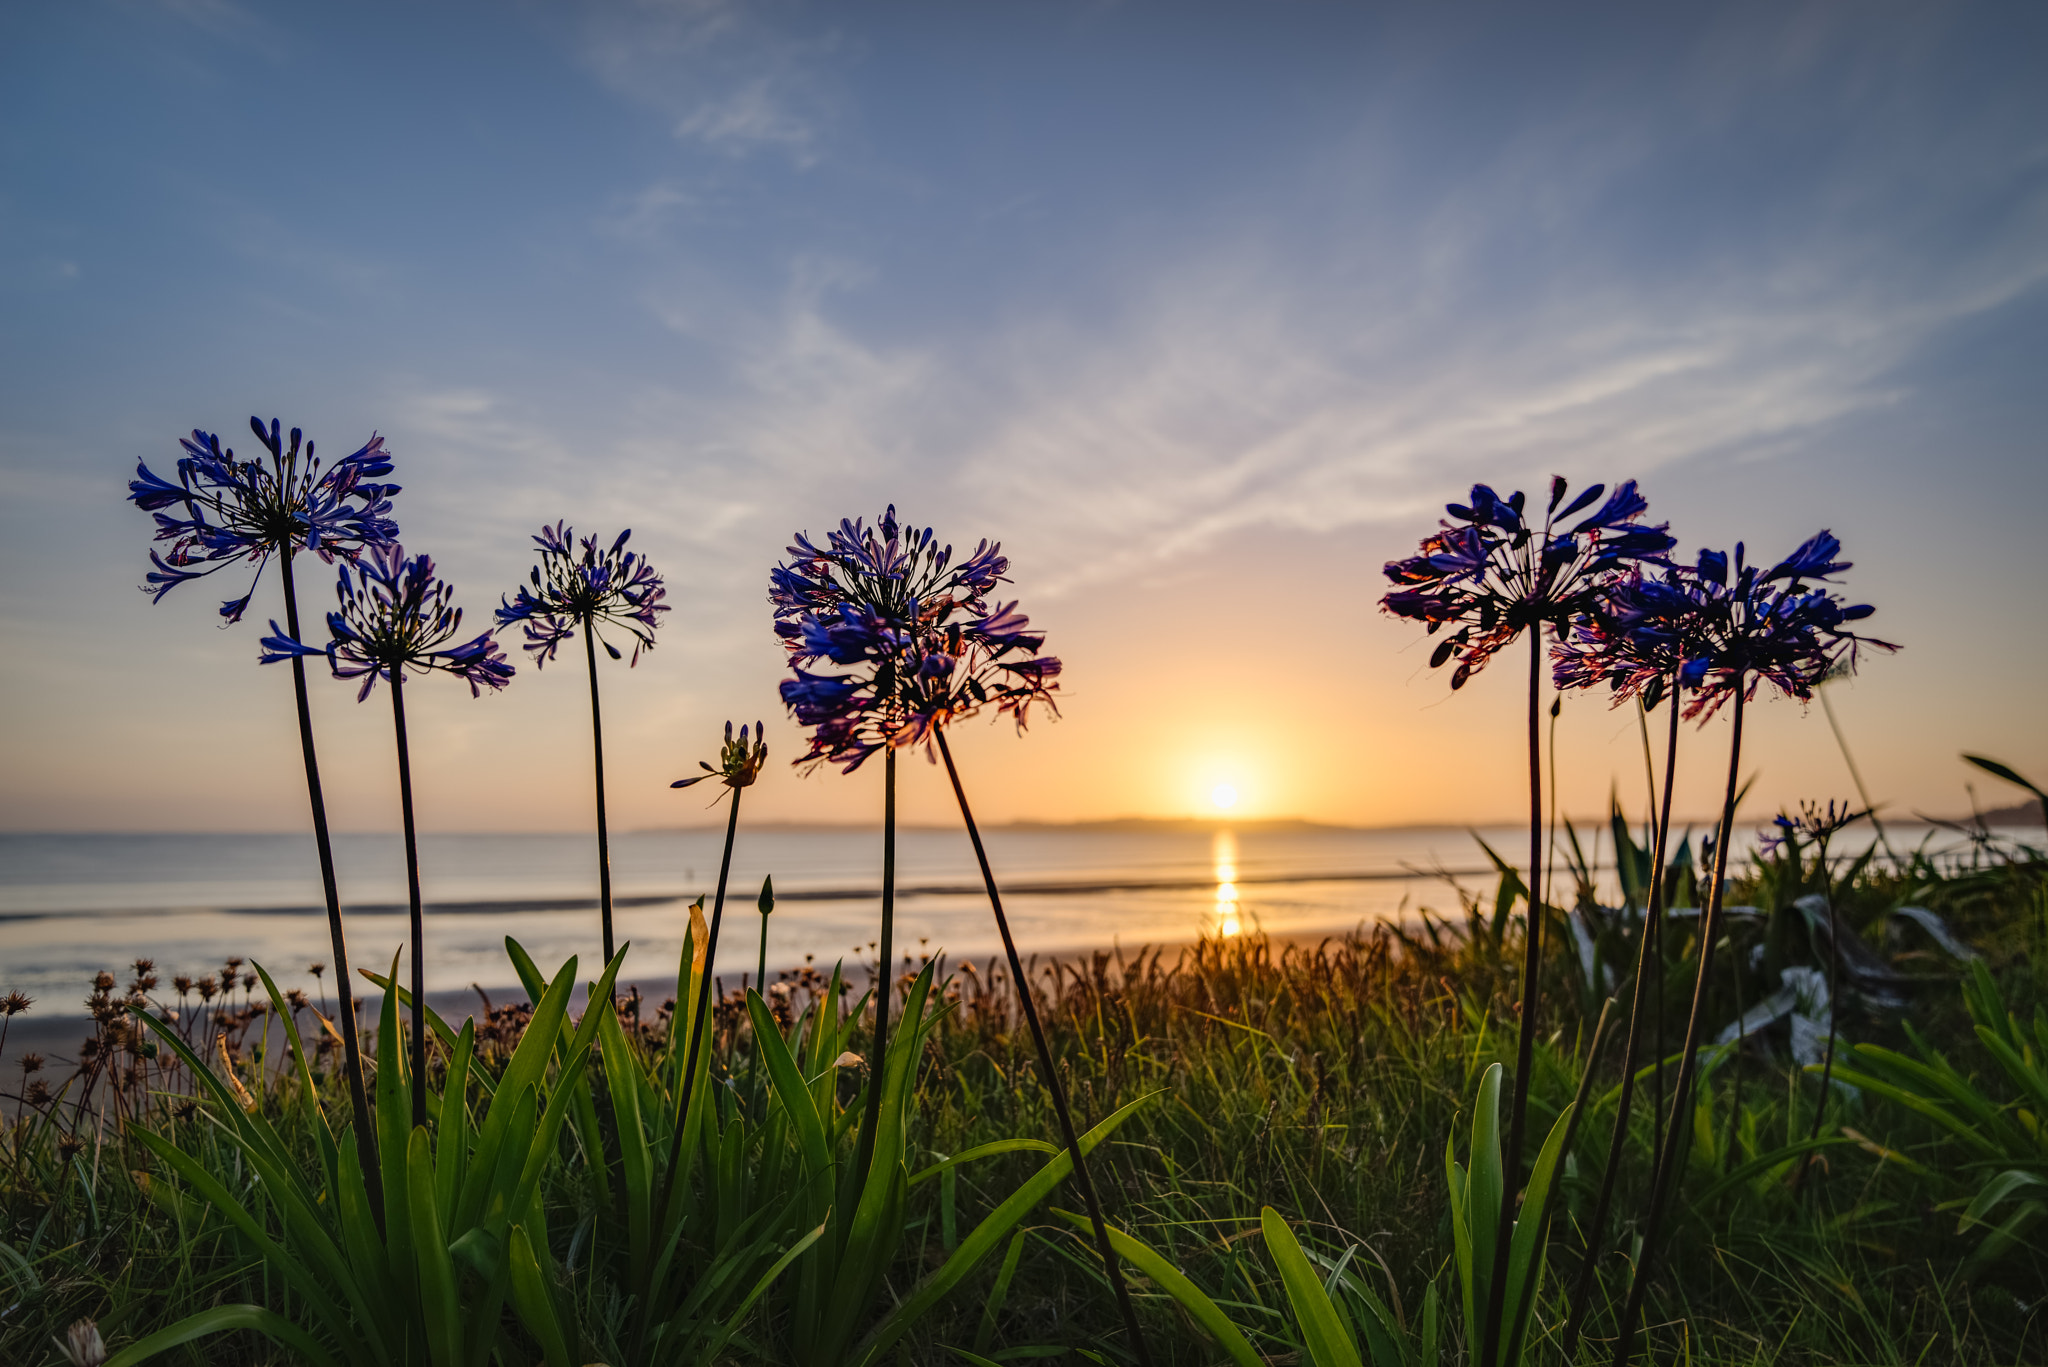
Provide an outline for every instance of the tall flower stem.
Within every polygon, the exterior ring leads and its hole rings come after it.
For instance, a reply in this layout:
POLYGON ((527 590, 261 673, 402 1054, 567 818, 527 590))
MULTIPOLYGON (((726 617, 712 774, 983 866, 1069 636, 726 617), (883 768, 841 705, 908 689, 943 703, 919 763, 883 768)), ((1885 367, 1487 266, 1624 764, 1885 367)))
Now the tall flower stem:
POLYGON ((761 915, 757 960, 756 989, 765 999, 767 994, 766 971, 766 963, 768 932, 768 914, 764 911, 761 915))
POLYGON ((595 650, 595 634, 586 620, 583 636, 586 644, 591 706, 595 779, 595 793, 602 942, 605 963, 609 964, 614 955, 611 880, 609 865, 604 756, 599 689, 595 650))
POLYGON ((697 1064, 707 1029, 709 1005, 718 943, 734 843, 742 788, 733 786, 719 874, 695 1001, 691 1007, 690 1043, 686 1055, 662 1196, 654 1208, 663 1229, 667 1226, 669 1205, 680 1190, 679 1175, 688 1116, 697 1072, 697 1064))
POLYGON ((872 989, 875 1003, 875 1031, 868 1071, 868 1090, 862 1127, 857 1143, 854 1171, 864 1180, 871 1163, 881 1115, 882 1089, 888 1039, 888 1017, 894 982, 893 955, 893 912, 894 908, 897 769, 897 749, 891 746, 884 754, 885 797, 883 863, 878 972, 872 989))
MULTIPOLYGON (((1820 852, 1822 878, 1827 898, 1830 929, 1829 1002, 1829 1029, 1821 1080, 1820 1092, 1807 1138, 1809 1146, 1819 1139, 1832 1087, 1832 1068, 1836 1051, 1841 969, 1840 960, 1841 929, 1833 888, 1828 886, 1825 843, 1820 852)), ((1793 1194, 1797 1194, 1812 1163, 1810 1151, 1801 1161, 1791 1183, 1793 1194)))
POLYGON ((1663 966, 1653 929, 1662 921, 1666 857, 1680 719, 1676 676, 1666 700, 1670 713, 1663 787, 1653 838, 1653 866, 1640 939, 1617 1109, 1603 1176, 1587 1231, 1587 1244, 1562 1341, 1564 1361, 1572 1361, 1594 1286, 1613 1194, 1625 1149, 1636 1076, 1636 1060, 1645 1018, 1649 1010, 1649 981, 1653 974, 1661 980, 1663 966))
POLYGON ((1730 977, 1733 991, 1737 1037, 1730 1068, 1733 1084, 1726 1135, 1723 1147, 1723 1172, 1732 1172, 1736 1164, 1736 1152, 1743 1106, 1744 1074, 1741 1065, 1747 1051, 1746 1006, 1743 990, 1743 977, 1740 949, 1731 939, 1730 977))
MULTIPOLYGON (((757 903, 760 910, 760 924, 756 978, 756 989, 766 1002, 767 997, 766 966, 769 915, 773 905, 772 892, 772 878, 764 880, 763 889, 757 903)), ((757 1047, 747 1101, 747 1115, 754 1116, 765 1115, 767 1081, 762 1054, 757 1047)))
MULTIPOLYGON (((338 1017, 344 1057, 344 1069, 350 1090, 358 1160, 364 1176, 371 1208, 382 1230, 383 1212, 381 1174, 362 1061, 333 853, 311 723, 304 659, 295 656, 291 661, 298 724, 338 986, 338 1017)), ((293 552, 287 548, 279 557, 288 628, 295 640, 300 632, 293 571, 293 552)))
POLYGON ((409 898, 411 949, 412 1036, 411 1040, 412 1094, 412 1118, 415 1128, 427 1124, 426 1037, 426 1002, 424 984, 424 932, 406 718, 403 700, 403 668, 393 667, 390 672, 409 898))
POLYGON ((1877 814, 1831 702, 1828 690, 1824 683, 1813 690, 1819 696, 1824 713, 1864 807, 1868 812, 1879 843, 1896 867, 1902 867, 1902 861, 1890 844, 1881 819, 1877 814))
POLYGON ((1530 805, 1530 853, 1524 963, 1515 1073, 1505 1153, 1506 1179, 1496 1238, 1496 1252, 1488 1289, 1481 1367, 1494 1367, 1498 1360, 1501 1323, 1508 1277, 1510 1246, 1521 1183, 1527 1102, 1539 1005, 1543 918, 1543 794, 1540 721, 1544 629, 1540 620, 1529 625, 1530 653, 1527 733, 1530 805))
POLYGON ((1670 1118, 1653 1172, 1649 1207, 1643 1229, 1642 1251, 1633 1276, 1613 1360, 1615 1367, 1626 1367, 1633 1358, 1637 1327, 1652 1271, 1662 1222, 1673 1186, 1678 1182, 1678 1149, 1691 1129, 1681 1121, 1689 1108, 1713 959, 1723 909, 1726 875, 1737 798, 1745 703, 1744 672, 1737 669, 1731 691, 1734 701, 1729 768, 1702 931, 1698 970, 1677 1077, 1673 1085, 1670 1118))
POLYGON ((1072 1157, 1074 1177, 1085 1202, 1100 1256, 1140 1363, 1150 1367, 1151 1358, 1108 1234, 1098 1194, 1088 1172, 1070 1110, 1035 1007, 1033 996, 1001 903, 999 890, 943 728, 933 730, 982 874, 1023 1013, 1034 1043, 1041 1079, 1051 1097, 1065 1146, 1072 1157))

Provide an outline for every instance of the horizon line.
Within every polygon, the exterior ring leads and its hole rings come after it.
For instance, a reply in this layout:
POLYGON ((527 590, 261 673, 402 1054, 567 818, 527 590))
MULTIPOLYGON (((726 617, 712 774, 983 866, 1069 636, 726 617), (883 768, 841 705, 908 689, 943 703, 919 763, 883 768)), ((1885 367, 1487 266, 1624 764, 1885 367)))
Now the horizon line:
MULTIPOLYGON (((1174 816, 1125 816, 1065 819, 1022 818, 981 824, 983 830, 1070 831, 1191 827, 1209 830, 1293 828, 1330 831, 1385 832, 1524 828, 1516 819, 1452 819, 1380 823, 1354 823, 1293 816, 1240 817, 1194 814, 1174 816)), ((0 837, 292 837, 312 835, 307 828, 270 830, 46 829, 0 829, 0 837)), ((1986 817, 1993 824, 2024 827, 2042 826, 2041 820, 2019 820, 2034 801, 1950 816, 1935 816, 1919 813, 1886 819, 1889 826, 1935 827, 1945 824, 1967 824, 1986 817)), ((493 838, 516 836, 590 836, 590 827, 569 828, 424 830, 422 836, 493 838)), ((882 823, 791 820, 764 820, 747 823, 752 830, 851 832, 880 830, 882 823)), ((724 831, 723 821, 697 824, 638 827, 614 833, 620 836, 670 835, 724 831)), ((898 822, 899 831, 954 831, 961 828, 954 822, 898 822)), ((1562 819, 1581 831, 1605 829, 1612 816, 1567 817, 1562 819)), ((335 837, 396 837, 402 833, 396 829, 335 830, 335 837)), ((1674 825, 1683 828, 1713 827, 1717 817, 1674 817, 1674 825)), ((1768 816, 1753 824, 1768 824, 1768 816)))

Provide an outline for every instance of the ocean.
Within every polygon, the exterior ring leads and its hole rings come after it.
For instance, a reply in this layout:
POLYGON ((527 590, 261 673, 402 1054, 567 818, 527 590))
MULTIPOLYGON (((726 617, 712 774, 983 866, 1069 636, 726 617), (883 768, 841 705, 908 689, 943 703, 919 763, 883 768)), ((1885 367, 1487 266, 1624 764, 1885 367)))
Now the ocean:
MULTIPOLYGON (((984 832, 1017 938, 1027 954, 1185 943, 1203 935, 1257 930, 1302 939, 1459 904, 1448 878, 1478 892, 1493 883, 1479 837, 1513 861, 1526 844, 1525 828, 1358 829, 1295 823, 1128 822, 1081 826, 1004 826, 984 832)), ((308 965, 332 959, 311 835, 0 834, 0 987, 37 997, 36 1016, 79 1015, 93 973, 105 968, 125 982, 133 959, 151 957, 161 979, 214 972, 228 955, 263 963, 283 986, 317 987, 308 965)), ((599 951, 594 838, 586 834, 438 835, 421 839, 430 991, 502 990, 515 981, 502 944, 511 935, 547 970, 579 954, 586 974, 599 951)), ((881 836, 878 828, 742 826, 737 840, 719 956, 728 987, 755 964, 762 925, 754 904, 764 876, 773 875, 779 901, 766 926, 770 971, 813 959, 821 967, 868 958, 879 911, 881 836)), ((714 889, 722 829, 624 833, 611 844, 617 937, 632 946, 623 978, 658 996, 672 983, 690 899, 714 889)), ((969 842, 958 828, 908 828, 898 833, 897 949, 981 958, 1000 950, 969 842)), ((403 850, 397 835, 341 835, 335 849, 353 967, 385 970, 407 937, 403 850)))
MULTIPOLYGON (((1429 869, 1462 870, 1476 888, 1487 865, 1471 834, 1461 830, 1360 830, 1287 823, 1218 827, 1164 823, 1117 823, 1093 827, 1007 826, 983 832, 1016 935, 1027 953, 1185 942, 1204 934, 1259 927, 1281 936, 1342 929, 1423 905, 1456 906, 1456 897, 1429 869)), ((307 965, 332 959, 311 835, 0 834, 0 990, 28 991, 44 1011, 77 1012, 94 973, 150 956, 161 978, 214 971, 229 954, 263 963, 285 985, 315 986, 307 965)), ((514 983, 502 941, 514 936, 543 967, 600 952, 594 839, 587 834, 438 835, 420 840, 430 991, 514 983)), ((876 933, 882 868, 879 828, 744 826, 736 840, 721 948, 721 968, 752 973, 762 927, 755 903, 764 877, 773 876, 778 901, 766 927, 771 966, 866 957, 876 933)), ((611 847, 616 936, 631 945, 626 976, 651 986, 673 976, 691 898, 714 891, 723 830, 709 828, 616 835, 611 847)), ((902 951, 983 957, 1000 949, 969 841, 958 828, 909 828, 898 831, 897 943, 902 951)), ((397 835, 338 835, 334 850, 353 966, 384 970, 407 935, 403 848, 397 835)), ((1481 832, 1499 848, 1513 848, 1515 831, 1481 832)))

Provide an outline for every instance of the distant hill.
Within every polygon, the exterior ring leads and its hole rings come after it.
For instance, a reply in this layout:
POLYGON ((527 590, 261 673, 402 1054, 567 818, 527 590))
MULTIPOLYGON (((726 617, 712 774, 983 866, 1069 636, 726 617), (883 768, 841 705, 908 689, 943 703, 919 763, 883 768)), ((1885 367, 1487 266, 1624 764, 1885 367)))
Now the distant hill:
MULTIPOLYGON (((2045 824, 2042 803, 2038 799, 1985 810, 1980 815, 1985 824, 1995 826, 2040 826, 2045 824)), ((1968 824, 1973 818, 1967 815, 1955 818, 1958 824, 1968 824)))

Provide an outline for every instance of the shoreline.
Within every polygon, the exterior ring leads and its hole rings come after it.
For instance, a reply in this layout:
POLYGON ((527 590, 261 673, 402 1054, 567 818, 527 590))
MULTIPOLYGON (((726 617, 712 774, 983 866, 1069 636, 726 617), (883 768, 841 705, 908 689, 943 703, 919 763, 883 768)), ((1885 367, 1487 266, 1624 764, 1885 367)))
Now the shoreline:
MULTIPOLYGON (((55 1087, 77 1064, 77 1046, 91 1031, 91 1018, 82 1008, 46 1014, 35 1008, 12 1019, 0 1055, 0 1115, 11 1115, 19 1108, 14 1096, 23 1080, 16 1061, 28 1052, 40 1053, 46 1061, 41 1076, 55 1087)), ((492 1007, 527 1001, 523 986, 515 978, 496 984, 474 983, 465 988, 428 991, 429 1006, 458 1030, 463 1020, 482 1014, 486 998, 492 1007)), ((1026 965, 1049 960, 1086 962, 1098 953, 1137 955, 1183 951, 1196 941, 1184 939, 1134 946, 1129 949, 1067 946, 1024 954, 1026 965)), ((672 971, 657 975, 638 974, 618 986, 620 996, 636 985, 651 1011, 673 995, 676 980, 672 971)), ((365 992, 355 998, 362 1028, 374 1028, 381 1010, 383 991, 364 981, 365 992)), ((1365 922, 1312 934, 1295 931, 1269 940, 1276 945, 1318 942, 1363 927, 1365 922)), ((737 970, 714 973, 714 990, 721 994, 737 989, 743 979, 754 988, 752 961, 737 970)), ((846 963, 842 970, 856 993, 866 990, 871 974, 866 963, 846 963)), ((571 1015, 580 1014, 587 1002, 589 982, 579 984, 571 997, 571 1015)), ((771 963, 768 968, 771 982, 803 968, 803 963, 771 963)), ((301 1034, 307 1038, 318 1025, 302 1017, 301 1034)), ((972 957, 977 964, 1000 959, 1000 952, 972 957)), ((943 954, 949 970, 966 961, 962 958, 943 954)), ((278 1058, 289 1058, 289 1052, 280 1042, 278 1058)))

